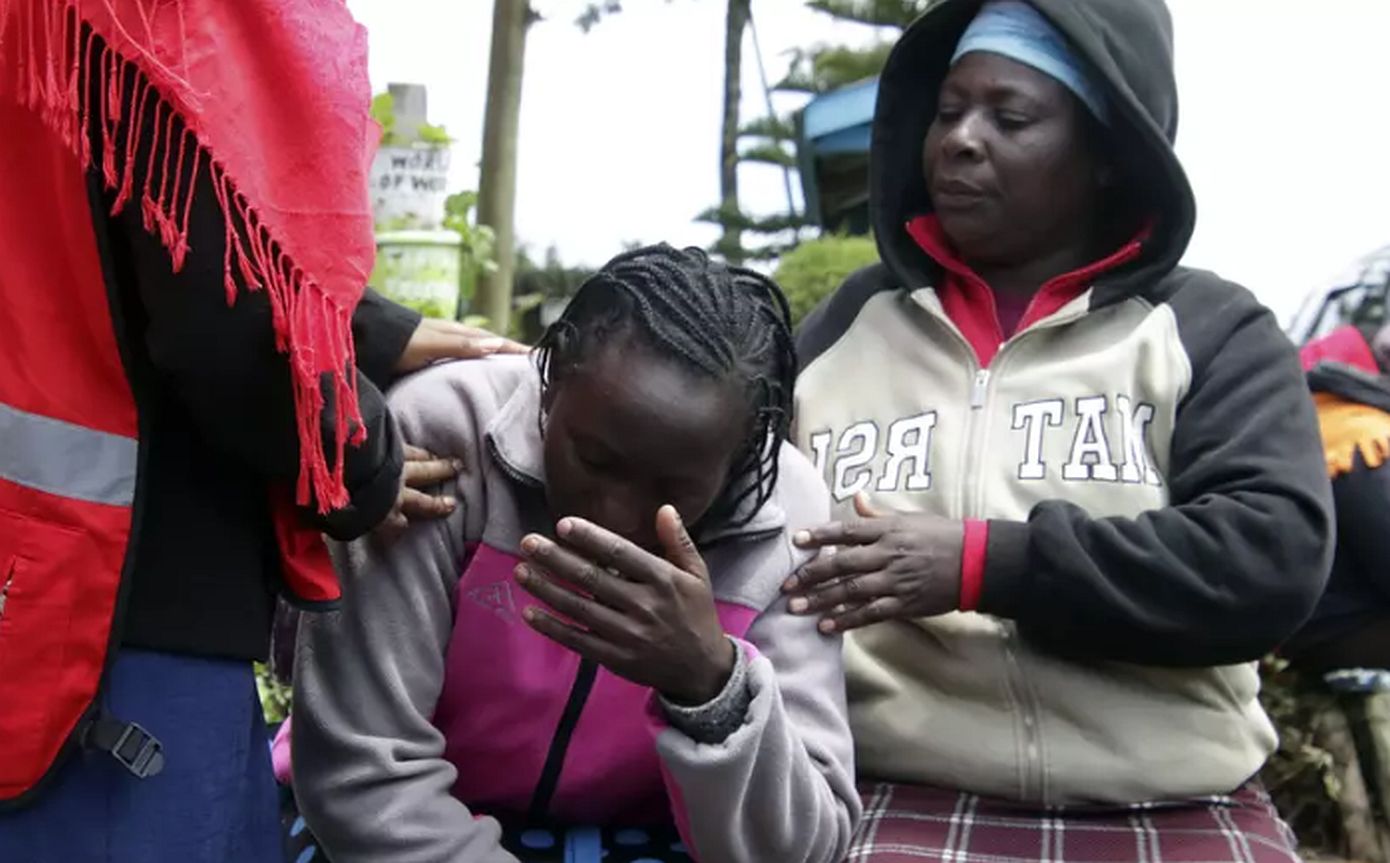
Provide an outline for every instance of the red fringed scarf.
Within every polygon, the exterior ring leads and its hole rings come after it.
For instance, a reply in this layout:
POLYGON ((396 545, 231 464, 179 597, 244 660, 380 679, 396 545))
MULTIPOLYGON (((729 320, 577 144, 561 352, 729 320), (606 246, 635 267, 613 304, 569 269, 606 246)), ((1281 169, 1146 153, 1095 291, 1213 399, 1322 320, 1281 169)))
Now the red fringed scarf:
POLYGON ((0 0, 0 95, 38 113, 86 168, 97 163, 108 187, 117 191, 116 210, 138 201, 146 229, 160 237, 178 271, 189 253, 187 227, 193 194, 192 176, 207 161, 226 228, 225 291, 230 305, 242 289, 268 292, 279 349, 288 355, 292 369, 301 454, 297 501, 327 510, 347 504, 343 475, 344 446, 363 442, 350 323, 375 258, 366 176, 379 131, 368 115, 370 89, 366 72, 366 35, 340 0, 0 0), (319 384, 325 375, 333 382, 337 431, 331 460, 319 428, 325 401, 319 384), (141 188, 134 188, 138 131, 150 116, 156 130, 141 188), (84 133, 95 114, 100 127, 97 153, 84 133), (88 99, 91 75, 100 76, 99 99, 88 99))

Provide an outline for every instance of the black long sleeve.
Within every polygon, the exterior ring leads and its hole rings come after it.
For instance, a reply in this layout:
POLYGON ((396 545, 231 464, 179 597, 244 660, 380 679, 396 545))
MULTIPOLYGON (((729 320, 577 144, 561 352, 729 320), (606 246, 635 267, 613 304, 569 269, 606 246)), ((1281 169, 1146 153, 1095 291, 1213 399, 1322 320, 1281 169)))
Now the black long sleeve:
MULTIPOLYGON (((190 255, 182 272, 172 273, 168 254, 158 239, 145 232, 135 208, 125 209, 113 228, 128 244, 141 306, 145 314, 144 342, 151 363, 166 386, 174 391, 210 445, 268 481, 293 483, 299 470, 299 448, 290 370, 287 358, 277 351, 269 301, 263 292, 243 292, 230 307, 222 290, 223 238, 222 217, 209 179, 204 173, 196 193, 189 226, 191 247, 206 253, 190 255)), ((323 525, 342 539, 365 533, 383 518, 395 500, 400 470, 399 444, 381 393, 367 376, 357 371, 362 418, 368 434, 364 446, 346 448, 344 477, 352 501, 344 511, 326 516, 323 525)), ((329 406, 321 420, 326 443, 335 433, 331 391, 324 390, 329 406)))
MULTIPOLYGON (((242 289, 230 306, 223 287, 227 230, 207 162, 198 168, 188 225, 189 254, 181 271, 174 273, 169 253, 159 238, 145 229, 138 200, 130 203, 115 218, 108 215, 114 192, 102 190, 103 207, 93 208, 99 231, 107 234, 111 254, 126 259, 139 306, 145 351, 162 384, 175 392, 208 443, 270 482, 294 482, 299 470, 299 447, 289 360, 276 348, 270 301, 265 292, 242 289)), ((379 336, 367 332, 394 311, 394 305, 373 297, 360 323, 354 316, 354 334, 366 334, 368 374, 357 372, 362 419, 367 432, 367 444, 345 451, 344 475, 351 502, 343 511, 327 515, 320 523, 336 537, 347 539, 363 534, 380 522, 395 501, 400 470, 400 446, 375 380, 384 382, 409 333, 400 338, 401 323, 379 336)), ((325 387, 324 440, 330 443, 335 433, 332 391, 325 387)), ((143 189, 146 157, 137 155, 134 188, 143 189)), ((137 153, 147 153, 153 127, 144 129, 137 153)), ((175 120, 173 141, 181 131, 175 120)))
POLYGON ((1344 557, 1349 567, 1377 589, 1390 604, 1390 461, 1370 468, 1358 453, 1351 471, 1336 478, 1332 483, 1337 516, 1338 554, 1344 557))
POLYGON ((357 367, 379 390, 385 391, 395 379, 395 367, 422 319, 419 313, 386 298, 369 288, 364 294, 353 316, 352 329, 356 349, 357 367))
MULTIPOLYGON (((92 222, 111 298, 117 333, 140 414, 142 455, 132 536, 131 587, 119 633, 122 644, 161 651, 249 659, 264 658, 281 569, 269 502, 274 484, 294 485, 299 469, 299 442, 289 364, 275 344, 269 301, 263 292, 242 290, 229 307, 224 287, 225 224, 205 160, 196 179, 188 227, 189 255, 177 274, 161 240, 144 229, 138 198, 112 217, 113 194, 103 184, 99 164, 89 174, 92 222)), ((354 331, 367 336, 359 357, 369 368, 356 370, 367 440, 361 448, 348 447, 344 466, 350 504, 324 518, 304 509, 309 522, 340 539, 361 535, 379 523, 397 498, 402 461, 400 442, 373 375, 385 384, 415 322, 386 305, 375 304, 354 319, 354 331)), ((149 149, 147 128, 137 149, 134 189, 141 190, 149 149)), ((335 432, 332 393, 321 426, 328 441, 335 432)))
POLYGON ((981 610, 1017 621, 1022 633, 1060 652, 1160 666, 1207 666, 1254 660, 1273 649, 1310 615, 1326 583, 1332 552, 1332 510, 1315 415, 1294 350, 1269 313, 1244 292, 1231 292, 1221 301, 1189 291, 1170 301, 1191 366, 1191 385, 1177 411, 1168 478, 1171 505, 1131 518, 1094 518, 1079 506, 1059 500, 1038 504, 1025 522, 990 521, 981 610))

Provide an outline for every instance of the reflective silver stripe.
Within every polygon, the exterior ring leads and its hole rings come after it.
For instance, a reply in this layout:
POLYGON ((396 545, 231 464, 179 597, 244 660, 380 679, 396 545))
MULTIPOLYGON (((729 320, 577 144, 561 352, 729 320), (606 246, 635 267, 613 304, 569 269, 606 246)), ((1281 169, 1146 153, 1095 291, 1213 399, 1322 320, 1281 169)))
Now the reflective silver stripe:
POLYGON ((13 483, 56 495, 88 502, 130 507, 134 497, 138 448, 136 439, 95 430, 19 410, 0 402, 0 477, 13 483))

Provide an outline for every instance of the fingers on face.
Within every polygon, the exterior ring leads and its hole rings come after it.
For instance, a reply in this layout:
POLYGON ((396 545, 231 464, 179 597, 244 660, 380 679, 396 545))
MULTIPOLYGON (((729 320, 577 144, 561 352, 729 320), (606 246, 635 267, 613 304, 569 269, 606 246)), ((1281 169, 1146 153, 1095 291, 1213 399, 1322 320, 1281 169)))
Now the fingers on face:
POLYGON ((612 609, 554 581, 544 573, 524 563, 515 569, 518 583, 529 593, 555 611, 575 622, 581 627, 607 639, 620 639, 626 634, 627 628, 623 617, 612 609))
POLYGON ((542 537, 532 535, 523 539, 522 554, 534 569, 542 570, 592 596, 600 602, 613 608, 626 609, 631 607, 632 602, 625 588, 626 580, 597 563, 567 548, 542 537))
POLYGON ((666 562, 616 534, 586 520, 578 518, 565 518, 557 526, 557 534, 564 545, 604 568, 616 570, 625 578, 647 582, 659 580, 664 574, 666 562))
POLYGON ((666 552, 667 559, 678 568, 703 580, 708 580, 708 572, 703 559, 678 512, 673 506, 665 505, 657 513, 657 534, 666 552))
POLYGON ((531 607, 523 610, 523 616, 527 623, 536 631, 555 642, 573 651, 583 657, 611 667, 622 659, 621 650, 595 634, 576 627, 539 608, 531 607))

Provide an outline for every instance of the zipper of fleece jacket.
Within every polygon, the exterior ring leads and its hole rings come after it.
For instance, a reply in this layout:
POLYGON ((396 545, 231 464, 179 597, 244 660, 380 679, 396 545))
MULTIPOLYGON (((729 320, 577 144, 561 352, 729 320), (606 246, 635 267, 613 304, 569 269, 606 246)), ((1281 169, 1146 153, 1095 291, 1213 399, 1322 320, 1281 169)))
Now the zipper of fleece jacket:
POLYGON ((557 788, 567 752, 575 729, 594 685, 598 666, 593 660, 583 659, 579 665, 564 709, 550 744, 544 764, 528 810, 528 821, 534 824, 543 824, 546 820, 553 797, 557 788))
MULTIPOLYGON (((1067 314, 1057 313, 1006 339, 988 366, 979 367, 974 350, 944 312, 919 302, 931 314, 945 324, 946 328, 965 349, 971 376, 969 410, 962 463, 961 487, 957 497, 959 517, 964 518, 981 518, 984 510, 985 473, 983 464, 990 427, 993 387, 1008 355, 1018 342, 1035 332, 1064 325, 1084 316, 1085 310, 1075 310, 1067 314)), ((1018 645, 1017 627, 1012 621, 998 620, 1006 690, 1009 700, 1021 717, 1022 757, 1024 761, 1020 791, 1024 799, 1040 799, 1046 788, 1037 704, 1022 668, 1018 645)))
MULTIPOLYGON (((944 325, 964 351, 967 369, 970 373, 969 403, 961 462, 960 485, 956 495, 956 513, 959 518, 980 518, 983 511, 984 483, 983 457, 989 430, 989 414, 993 382, 1011 345, 1034 328, 1007 339, 988 366, 980 366, 973 348, 954 324, 943 312, 919 302, 931 314, 944 325)), ((1042 784, 1041 746, 1034 700, 1030 696, 1018 656, 1016 628, 1011 621, 995 620, 998 630, 1005 691, 1011 707, 1022 719, 1020 758, 1023 760, 1019 792, 1026 799, 1036 799, 1036 791, 1042 784)))
MULTIPOLYGON (((1000 620, 1001 640, 1006 666, 1006 683, 1011 699, 1017 707, 1022 720, 1023 754, 1025 762, 1021 791, 1025 799, 1045 800, 1047 792, 1047 780, 1037 699, 1023 669, 1017 624, 1009 620, 1000 620)), ((1086 311, 1075 309, 1067 314, 1056 313, 1007 339, 996 354, 988 368, 983 370, 979 397, 972 400, 972 414, 977 412, 983 415, 967 442, 970 451, 980 454, 975 464, 976 473, 967 475, 974 490, 968 517, 980 517, 984 510, 984 489, 983 452, 987 445, 992 391, 990 381, 997 378, 1011 350, 1033 333, 1059 327, 1083 317, 1086 311)))
MULTIPOLYGON (((989 366, 975 370, 972 384, 966 440, 966 458, 962 481, 962 518, 980 518, 984 512, 985 458, 991 427, 992 392, 991 383, 1002 370, 1011 343, 1025 334, 1019 333, 1002 344, 989 366)), ((998 620, 1006 690, 1010 701, 1021 718, 1023 766, 1020 791, 1024 799, 1037 799, 1043 767, 1040 762, 1041 745, 1038 735, 1038 722, 1034 701, 1030 696, 1018 653, 1016 625, 1010 620, 998 620)))

